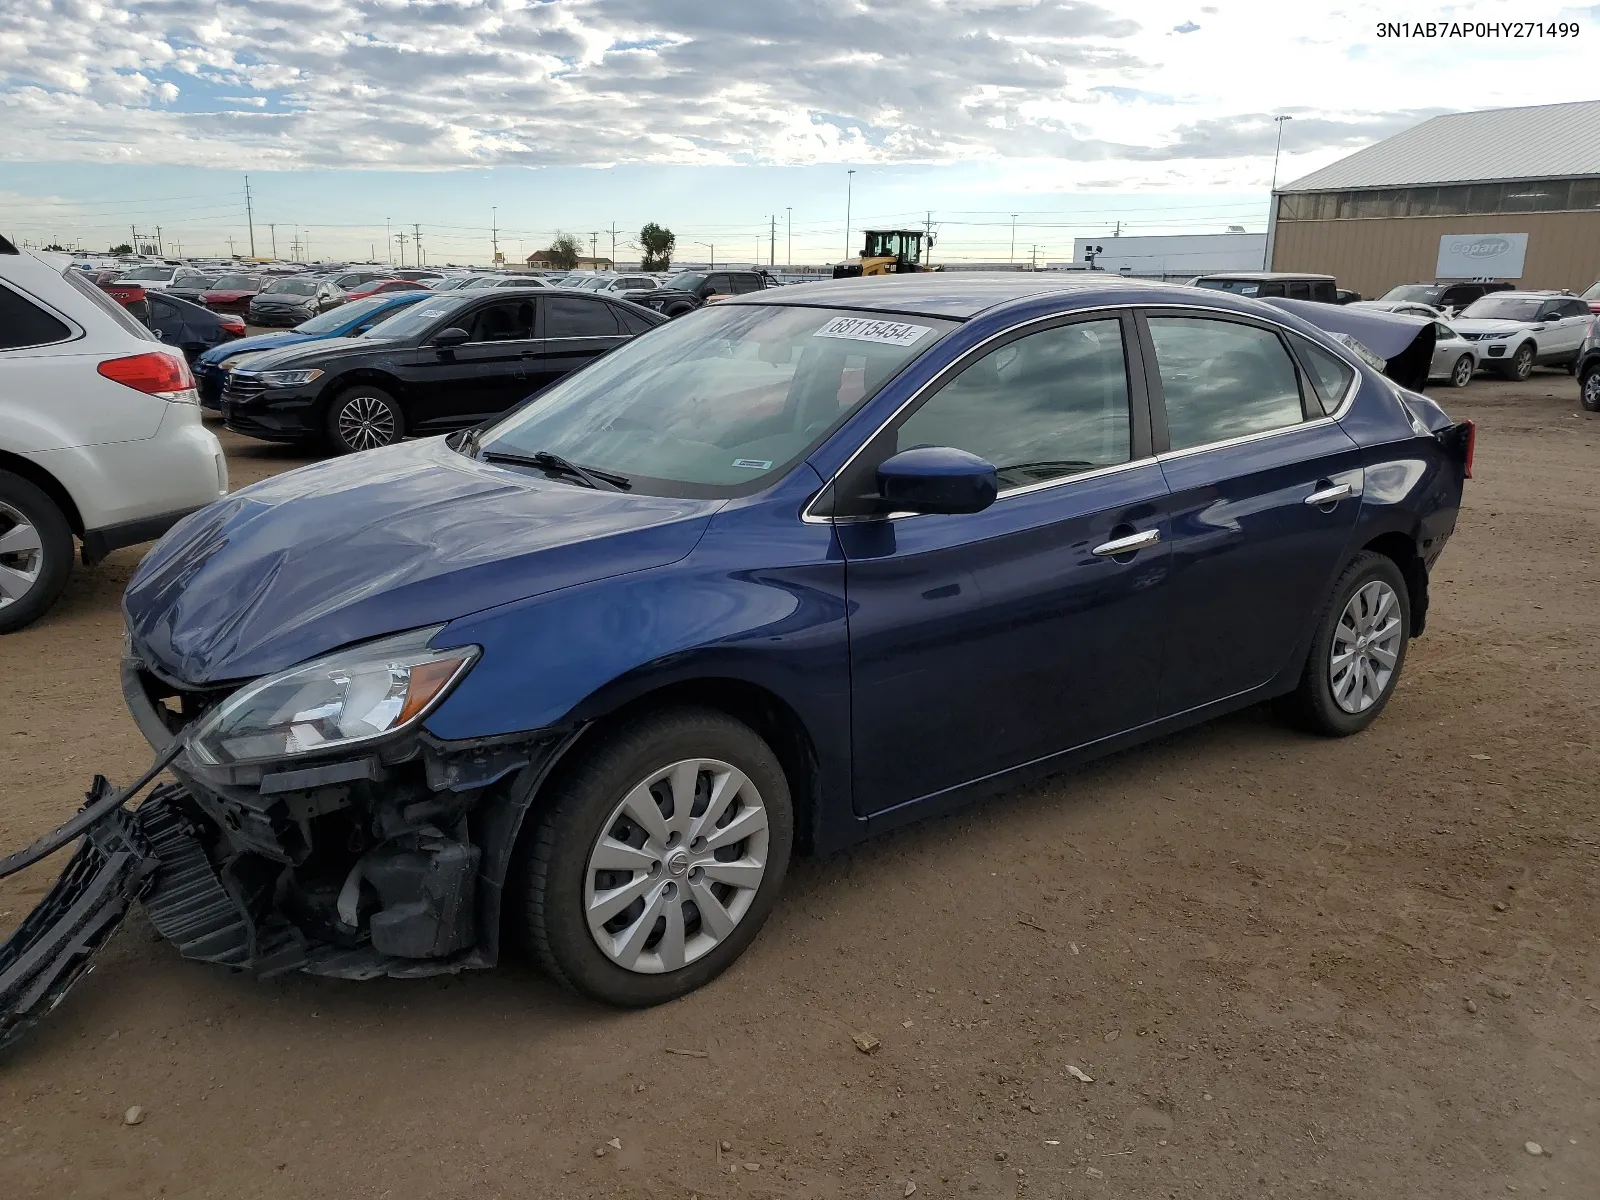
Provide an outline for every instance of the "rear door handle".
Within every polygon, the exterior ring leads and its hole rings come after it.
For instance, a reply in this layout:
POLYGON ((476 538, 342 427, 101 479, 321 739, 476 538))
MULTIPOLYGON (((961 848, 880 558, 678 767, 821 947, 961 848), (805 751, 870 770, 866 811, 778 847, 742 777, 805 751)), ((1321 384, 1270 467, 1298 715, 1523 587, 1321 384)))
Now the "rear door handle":
POLYGON ((1135 534, 1113 539, 1093 548, 1092 553, 1097 556, 1106 557, 1115 557, 1133 553, 1155 545, 1160 541, 1160 529, 1150 529, 1135 534))
POLYGON ((1326 487, 1313 492, 1305 498, 1304 503, 1309 506, 1326 506, 1350 497, 1353 492, 1351 485, 1346 483, 1326 487))

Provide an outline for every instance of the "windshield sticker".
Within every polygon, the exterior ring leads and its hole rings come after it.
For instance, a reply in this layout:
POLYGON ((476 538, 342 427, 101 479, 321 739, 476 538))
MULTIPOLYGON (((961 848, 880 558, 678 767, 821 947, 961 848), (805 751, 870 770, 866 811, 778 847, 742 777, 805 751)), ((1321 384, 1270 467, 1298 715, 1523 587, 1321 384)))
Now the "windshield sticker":
POLYGON ((930 331, 932 327, 887 320, 840 316, 831 320, 815 331, 814 336, 909 346, 930 331))
POLYGON ((734 459, 731 465, 736 468, 745 468, 761 470, 770 470, 774 464, 772 460, 741 459, 734 459))
POLYGON ((445 315, 449 311, 445 309, 428 309, 421 311, 420 316, 426 318, 433 318, 445 315))

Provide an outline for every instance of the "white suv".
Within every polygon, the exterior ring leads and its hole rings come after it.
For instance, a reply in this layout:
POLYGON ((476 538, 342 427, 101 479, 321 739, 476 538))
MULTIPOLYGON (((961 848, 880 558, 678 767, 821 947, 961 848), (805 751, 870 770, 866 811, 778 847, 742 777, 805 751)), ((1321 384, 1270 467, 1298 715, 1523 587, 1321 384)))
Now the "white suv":
POLYGON ((1559 365, 1573 371, 1592 316, 1586 301, 1569 294, 1540 291, 1498 291, 1471 302, 1451 323, 1462 336, 1476 344, 1480 364, 1510 380, 1527 380, 1533 365, 1559 365))
POLYGON ((115 549, 159 537, 181 517, 227 494, 227 469, 220 443, 202 426, 193 378, 181 351, 168 348, 63 257, 22 252, 0 236, 0 634, 16 630, 36 619, 53 603, 67 581, 77 535, 85 564, 93 564, 115 549))

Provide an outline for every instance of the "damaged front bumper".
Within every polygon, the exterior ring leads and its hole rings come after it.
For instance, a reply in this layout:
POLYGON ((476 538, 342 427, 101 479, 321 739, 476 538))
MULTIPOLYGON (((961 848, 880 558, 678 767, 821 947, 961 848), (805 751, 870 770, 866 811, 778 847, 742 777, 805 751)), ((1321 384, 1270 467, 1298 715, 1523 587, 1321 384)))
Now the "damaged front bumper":
POLYGON ((79 817, 0 866, 1 878, 82 836, 78 850, 46 898, 0 948, 0 1048, 9 1043, 57 1004, 137 900, 158 932, 186 957, 268 977, 295 970, 350 979, 421 976, 492 966, 498 960, 501 893, 521 821, 538 786, 577 731, 550 731, 470 745, 440 743, 420 734, 351 757, 280 767, 207 769, 184 753, 180 731, 217 696, 184 691, 131 658, 124 665, 124 691, 136 721, 160 753, 150 772, 118 798, 101 778, 79 817), (123 806, 165 767, 179 782, 158 787, 135 811, 123 806))

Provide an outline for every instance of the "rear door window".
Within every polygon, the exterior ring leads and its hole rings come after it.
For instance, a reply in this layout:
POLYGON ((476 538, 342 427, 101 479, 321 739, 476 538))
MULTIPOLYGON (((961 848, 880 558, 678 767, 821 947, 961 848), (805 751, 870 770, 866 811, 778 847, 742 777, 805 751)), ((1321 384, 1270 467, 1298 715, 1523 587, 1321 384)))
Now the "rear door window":
POLYGON ((1337 289, 1334 283, 1330 281, 1311 281, 1309 286, 1311 290, 1311 299, 1318 302, 1329 303, 1337 303, 1337 289))
POLYGON ((635 335, 645 332, 654 327, 653 323, 645 319, 643 315, 622 309, 616 309, 614 311, 626 334, 635 335))
POLYGON ((1164 395, 1170 450, 1183 450, 1302 424, 1306 418, 1297 373, 1287 349, 1275 333, 1261 327, 1211 318, 1151 316, 1148 321, 1164 395))
POLYGON ((1287 298, 1308 300, 1312 299, 1311 283, 1304 281, 1292 281, 1287 284, 1287 298))
POLYGON ((0 285, 0 350, 43 345, 64 341, 72 336, 72 328, 28 299, 6 287, 0 285))
POLYGON ((612 306, 599 299, 588 299, 571 295, 552 297, 545 301, 546 309, 544 336, 550 338, 613 337, 622 332, 612 306))

